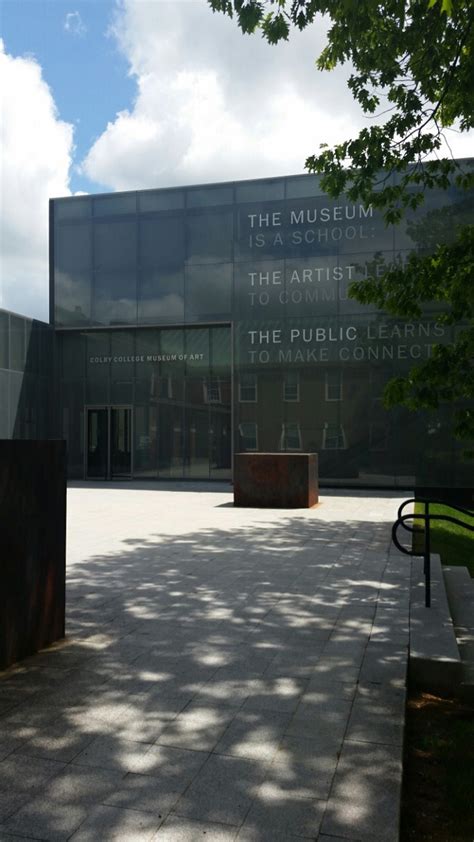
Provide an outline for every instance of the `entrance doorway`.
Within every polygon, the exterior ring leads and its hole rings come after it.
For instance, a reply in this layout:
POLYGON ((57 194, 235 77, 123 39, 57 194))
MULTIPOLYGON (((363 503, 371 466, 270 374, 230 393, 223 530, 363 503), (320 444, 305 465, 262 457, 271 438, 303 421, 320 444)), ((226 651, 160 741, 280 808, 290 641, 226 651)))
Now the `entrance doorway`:
POLYGON ((115 479, 132 477, 132 412, 130 406, 103 406, 101 407, 86 407, 86 459, 85 474, 87 479, 115 479))

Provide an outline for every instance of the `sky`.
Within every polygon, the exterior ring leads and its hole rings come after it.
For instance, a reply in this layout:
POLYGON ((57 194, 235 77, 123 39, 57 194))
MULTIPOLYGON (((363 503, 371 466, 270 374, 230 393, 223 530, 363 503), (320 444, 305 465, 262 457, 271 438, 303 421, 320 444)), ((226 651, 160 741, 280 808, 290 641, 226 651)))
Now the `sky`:
MULTIPOLYGON (((259 35, 243 36, 235 22, 212 12, 205 0, 0 0, 0 306, 42 320, 48 317, 48 198, 85 193, 149 188, 301 173, 306 159, 324 143, 333 144, 348 138, 368 123, 345 86, 351 69, 346 67, 324 74, 315 69, 315 59, 325 44, 326 25, 321 19, 302 33, 294 32, 290 41, 271 47, 259 35)), ((472 155, 472 137, 453 135, 450 141, 455 156, 472 155)))

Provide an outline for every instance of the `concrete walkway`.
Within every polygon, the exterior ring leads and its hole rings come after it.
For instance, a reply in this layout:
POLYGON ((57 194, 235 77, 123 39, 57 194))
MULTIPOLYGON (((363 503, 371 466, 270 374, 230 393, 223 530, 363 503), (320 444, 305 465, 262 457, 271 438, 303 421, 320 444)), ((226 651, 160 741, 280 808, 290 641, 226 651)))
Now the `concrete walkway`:
POLYGON ((68 491, 68 641, 33 657, 0 676, 0 840, 36 839, 99 842, 106 840, 174 842, 274 842, 304 838, 326 842, 345 840, 391 842, 397 840, 408 638, 409 559, 388 553, 391 525, 403 493, 323 492, 321 505, 310 511, 234 509, 229 485, 106 485, 75 483, 68 491))

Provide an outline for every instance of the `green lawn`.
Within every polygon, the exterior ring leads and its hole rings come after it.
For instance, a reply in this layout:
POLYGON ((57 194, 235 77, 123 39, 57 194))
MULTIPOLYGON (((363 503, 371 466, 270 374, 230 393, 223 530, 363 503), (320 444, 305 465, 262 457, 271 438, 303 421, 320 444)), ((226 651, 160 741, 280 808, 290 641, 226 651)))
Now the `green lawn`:
MULTIPOLYGON (((431 525, 431 551, 439 554, 443 564, 464 566, 468 568, 471 576, 474 577, 474 533, 452 523, 440 521, 433 521, 431 525)), ((462 519, 474 527, 474 512, 469 516, 457 512, 447 505, 430 505, 430 513, 439 514, 445 514, 462 519)), ((414 545, 418 549, 423 547, 423 536, 414 534, 414 545)), ((415 512, 424 512, 424 503, 415 503, 415 512)), ((420 528, 423 522, 420 521, 420 528)))

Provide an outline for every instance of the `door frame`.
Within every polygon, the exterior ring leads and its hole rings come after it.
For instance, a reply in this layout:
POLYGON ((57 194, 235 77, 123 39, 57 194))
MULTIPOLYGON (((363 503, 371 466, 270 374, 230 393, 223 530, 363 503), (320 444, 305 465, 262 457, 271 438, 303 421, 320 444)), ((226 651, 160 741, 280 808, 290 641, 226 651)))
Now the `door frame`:
POLYGON ((98 404, 84 404, 84 411, 85 420, 84 427, 84 479, 91 481, 113 481, 114 479, 111 475, 111 414, 113 409, 126 409, 130 410, 130 441, 131 445, 130 466, 130 473, 122 476, 118 479, 132 479, 134 472, 134 417, 133 406, 130 404, 107 404, 102 403, 98 404), (90 410, 107 410, 107 434, 106 475, 104 478, 88 477, 88 441, 89 423, 88 414, 90 410))

